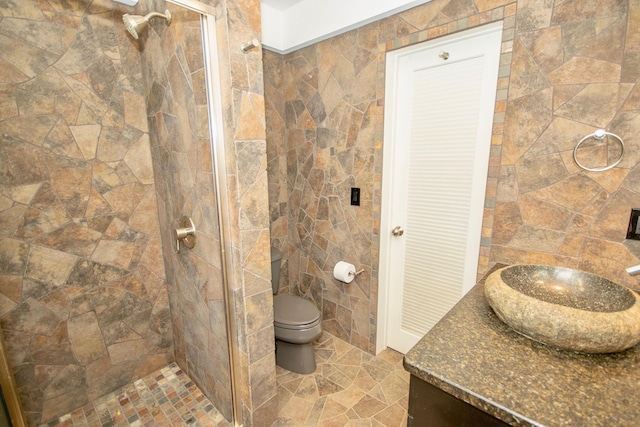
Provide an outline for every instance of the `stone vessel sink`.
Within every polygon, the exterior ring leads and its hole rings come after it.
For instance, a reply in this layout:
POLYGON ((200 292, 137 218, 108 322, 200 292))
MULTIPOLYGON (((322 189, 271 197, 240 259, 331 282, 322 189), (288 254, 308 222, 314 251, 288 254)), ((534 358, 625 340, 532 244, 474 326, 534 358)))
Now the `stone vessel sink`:
POLYGON ((640 297, 630 289, 595 275, 567 268, 538 265, 513 265, 496 271, 487 277, 485 284, 485 296, 489 304, 500 319, 516 331, 527 337, 545 344, 585 353, 610 353, 622 351, 640 343, 640 297))

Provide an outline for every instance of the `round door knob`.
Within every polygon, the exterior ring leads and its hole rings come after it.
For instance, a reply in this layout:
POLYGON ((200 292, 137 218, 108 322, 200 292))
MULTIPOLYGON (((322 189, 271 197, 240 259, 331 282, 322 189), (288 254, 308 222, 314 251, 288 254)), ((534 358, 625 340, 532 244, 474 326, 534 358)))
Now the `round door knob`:
POLYGON ((391 232, 393 236, 402 236, 404 232, 404 231, 401 226, 397 226, 393 228, 391 232))

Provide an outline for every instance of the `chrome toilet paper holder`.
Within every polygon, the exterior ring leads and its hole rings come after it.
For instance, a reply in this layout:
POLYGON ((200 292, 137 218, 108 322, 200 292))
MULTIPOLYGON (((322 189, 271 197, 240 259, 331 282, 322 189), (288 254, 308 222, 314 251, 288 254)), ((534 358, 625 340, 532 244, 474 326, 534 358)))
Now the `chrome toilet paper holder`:
POLYGON ((354 271, 349 271, 348 274, 350 276, 354 276, 354 277, 364 272, 364 269, 360 269, 360 270, 353 272, 354 271))

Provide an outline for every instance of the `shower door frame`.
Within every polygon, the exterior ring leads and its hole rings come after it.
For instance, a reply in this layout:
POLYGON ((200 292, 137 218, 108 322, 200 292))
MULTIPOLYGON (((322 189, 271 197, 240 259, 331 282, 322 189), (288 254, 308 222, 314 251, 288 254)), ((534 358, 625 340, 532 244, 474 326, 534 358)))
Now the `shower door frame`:
POLYGON ((228 198, 220 196, 225 193, 220 190, 227 188, 226 157, 224 142, 222 100, 222 90, 220 84, 220 72, 218 59, 215 12, 214 7, 192 0, 167 0, 168 2, 185 8, 200 14, 201 20, 203 51, 205 66, 206 93, 208 109, 208 115, 215 194, 218 205, 218 224, 220 233, 222 277, 225 308, 226 329, 228 341, 229 364, 230 368, 229 377, 232 401, 232 422, 234 426, 242 426, 242 413, 237 385, 240 375, 238 371, 238 348, 237 325, 231 309, 235 304, 229 276, 233 270, 228 198))

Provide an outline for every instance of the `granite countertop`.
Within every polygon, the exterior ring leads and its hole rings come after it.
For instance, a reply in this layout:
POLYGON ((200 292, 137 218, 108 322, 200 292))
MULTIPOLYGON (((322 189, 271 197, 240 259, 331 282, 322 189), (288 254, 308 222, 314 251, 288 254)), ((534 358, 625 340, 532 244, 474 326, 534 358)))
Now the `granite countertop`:
POLYGON ((640 426, 640 344, 619 354, 581 354, 540 344, 518 334, 497 318, 484 298, 484 284, 482 280, 437 324, 405 355, 404 366, 411 374, 486 412, 514 426, 640 426))

